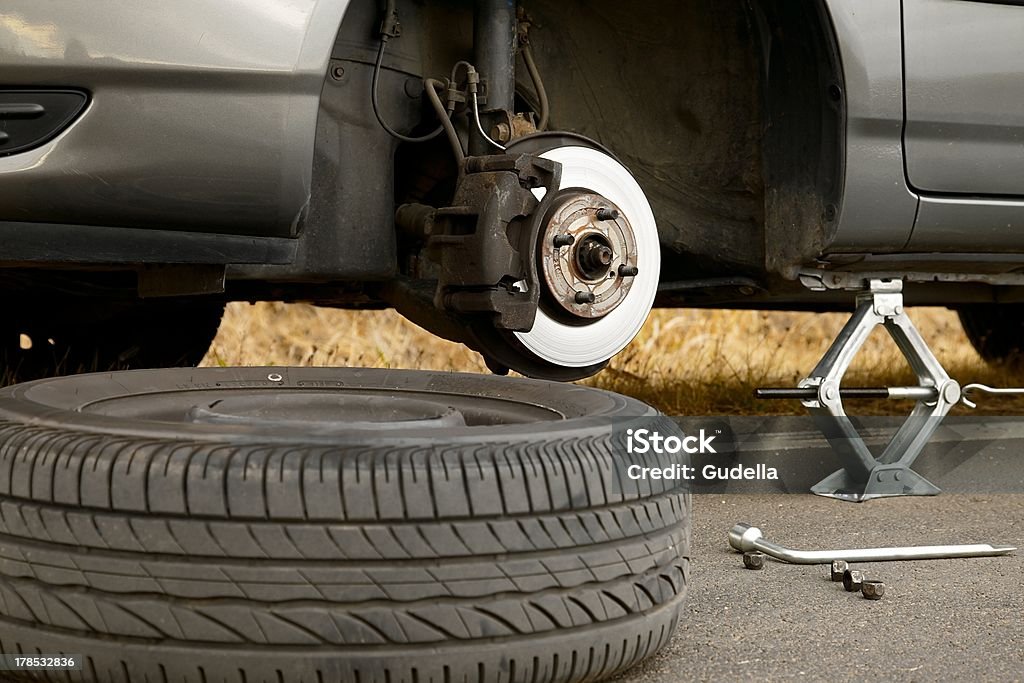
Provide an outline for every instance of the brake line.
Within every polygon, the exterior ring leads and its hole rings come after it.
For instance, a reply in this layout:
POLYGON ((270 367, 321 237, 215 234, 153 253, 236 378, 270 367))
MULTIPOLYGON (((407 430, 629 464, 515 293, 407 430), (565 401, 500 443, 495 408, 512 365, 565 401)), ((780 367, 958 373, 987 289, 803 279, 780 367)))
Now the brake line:
POLYGON ((438 89, 445 90, 447 86, 442 82, 436 79, 429 78, 424 81, 425 91, 430 101, 441 121, 442 129, 446 132, 458 165, 461 167, 465 160, 465 152, 463 148, 457 132, 448 115, 444 115, 446 111, 437 93, 438 89))
POLYGON ((402 134, 392 128, 384 119, 380 112, 378 100, 378 90, 379 78, 386 46, 390 36, 382 33, 373 72, 371 92, 371 100, 373 111, 381 127, 391 136, 401 141, 409 143, 419 143, 426 142, 435 138, 445 130, 444 122, 433 131, 423 136, 413 137, 402 134))
POLYGON ((539 100, 540 118, 537 127, 538 132, 544 131, 547 128, 549 116, 549 105, 548 96, 535 61, 531 47, 528 42, 523 42, 521 53, 528 72, 533 83, 539 100))

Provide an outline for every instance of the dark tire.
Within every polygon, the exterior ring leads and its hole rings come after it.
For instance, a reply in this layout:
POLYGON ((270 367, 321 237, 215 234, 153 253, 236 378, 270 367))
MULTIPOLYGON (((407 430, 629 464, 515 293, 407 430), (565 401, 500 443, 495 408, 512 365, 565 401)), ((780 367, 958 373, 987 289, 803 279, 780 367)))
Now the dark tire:
POLYGON ((959 317, 964 330, 971 344, 985 361, 994 364, 1002 364, 1018 366, 1024 363, 1024 304, 976 304, 958 310, 959 317))
POLYGON ((114 370, 195 366, 201 361, 217 333, 224 309, 223 301, 196 298, 119 301, 67 297, 55 307, 52 301, 28 311, 23 310, 13 318, 0 323, 0 357, 6 369, 7 381, 23 381, 76 373, 114 370), (23 334, 31 340, 31 348, 22 350, 20 341, 23 334))
POLYGON ((86 658, 81 672, 41 674, 30 680, 126 682, 401 683, 595 681, 628 667, 663 647, 677 625, 687 588, 691 499, 676 480, 631 480, 626 465, 667 466, 672 456, 624 456, 624 424, 671 430, 675 426, 634 399, 586 387, 474 375, 355 369, 211 369, 134 371, 43 380, 0 390, 0 652, 81 654, 86 658))

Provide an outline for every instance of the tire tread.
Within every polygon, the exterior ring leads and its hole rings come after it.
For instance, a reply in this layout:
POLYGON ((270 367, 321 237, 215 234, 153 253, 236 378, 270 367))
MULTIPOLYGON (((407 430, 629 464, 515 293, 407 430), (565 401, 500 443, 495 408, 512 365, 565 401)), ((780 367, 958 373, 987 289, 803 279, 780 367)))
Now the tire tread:
MULTIPOLYGON (((0 650, 86 654, 82 671, 23 674, 21 680, 265 683, 456 683, 460 682, 561 683, 598 680, 630 666, 664 646, 676 626, 686 594, 690 543, 689 492, 675 480, 635 482, 622 476, 621 434, 581 429, 539 442, 527 433, 483 445, 462 440, 346 448, 304 443, 212 442, 139 433, 109 434, 83 428, 0 419, 0 650)), ((631 456, 640 466, 665 466, 667 456, 631 456)))

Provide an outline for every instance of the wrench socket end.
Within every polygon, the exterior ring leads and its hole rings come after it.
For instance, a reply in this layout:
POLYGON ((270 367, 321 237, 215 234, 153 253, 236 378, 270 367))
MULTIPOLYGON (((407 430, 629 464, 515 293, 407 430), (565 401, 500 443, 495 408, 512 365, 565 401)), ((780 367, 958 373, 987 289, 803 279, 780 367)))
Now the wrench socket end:
POLYGON ((741 552, 745 552, 755 550, 755 541, 763 537, 761 530, 755 526, 745 523, 737 523, 730 531, 728 535, 729 544, 734 549, 741 552))

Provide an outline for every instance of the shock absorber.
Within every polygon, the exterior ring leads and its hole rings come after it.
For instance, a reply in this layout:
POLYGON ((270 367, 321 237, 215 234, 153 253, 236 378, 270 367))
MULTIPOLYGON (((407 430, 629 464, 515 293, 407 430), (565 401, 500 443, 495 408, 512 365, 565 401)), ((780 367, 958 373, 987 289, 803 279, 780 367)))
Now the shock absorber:
POLYGON ((484 80, 486 102, 480 115, 483 132, 474 131, 471 126, 470 153, 474 155, 490 153, 494 151, 492 144, 483 135, 492 129, 493 125, 507 117, 514 109, 515 85, 515 61, 517 38, 516 0, 476 0, 474 11, 474 65, 484 80))

